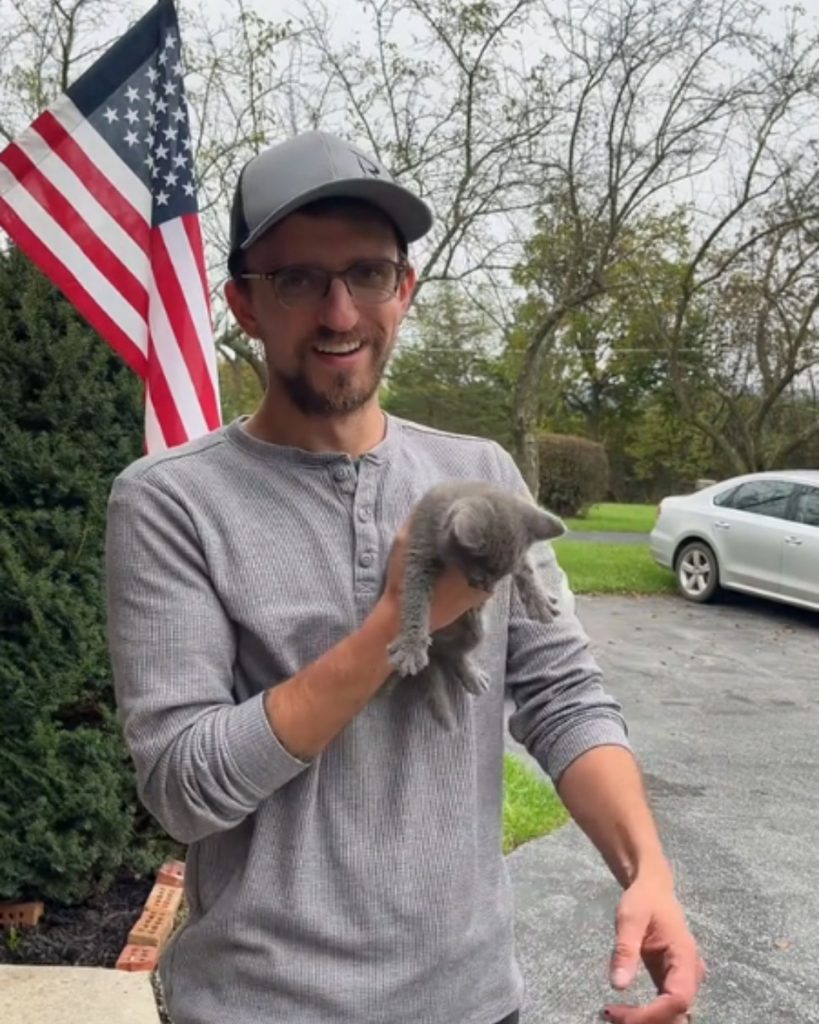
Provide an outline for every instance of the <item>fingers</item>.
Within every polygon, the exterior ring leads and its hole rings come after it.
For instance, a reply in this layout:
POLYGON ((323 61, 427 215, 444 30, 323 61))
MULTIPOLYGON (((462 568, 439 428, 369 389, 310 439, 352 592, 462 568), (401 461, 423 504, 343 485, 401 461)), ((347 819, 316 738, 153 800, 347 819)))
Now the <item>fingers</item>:
POLYGON ((681 1005, 678 997, 667 994, 662 994, 646 1006, 620 1005, 610 1005, 605 1008, 603 1018, 613 1024, 687 1024, 689 1017, 687 1010, 681 1005))
POLYGON ((693 1002, 702 979, 700 972, 702 962, 697 953, 695 948, 688 950, 674 950, 669 957, 669 965, 662 984, 663 993, 678 1000, 681 1004, 679 1008, 680 1012, 687 1011, 693 1002))
POLYGON ((690 1008, 706 973, 704 962, 694 949, 690 951, 677 950, 669 957, 667 969, 661 982, 662 992, 650 1003, 644 1007, 624 1005, 608 1005, 604 1011, 604 1019, 616 1024, 687 1024, 691 1021, 690 1008))
POLYGON ((619 990, 627 988, 634 980, 639 965, 642 945, 648 925, 650 913, 633 908, 626 909, 621 903, 616 916, 616 939, 610 967, 610 978, 612 986, 619 990))

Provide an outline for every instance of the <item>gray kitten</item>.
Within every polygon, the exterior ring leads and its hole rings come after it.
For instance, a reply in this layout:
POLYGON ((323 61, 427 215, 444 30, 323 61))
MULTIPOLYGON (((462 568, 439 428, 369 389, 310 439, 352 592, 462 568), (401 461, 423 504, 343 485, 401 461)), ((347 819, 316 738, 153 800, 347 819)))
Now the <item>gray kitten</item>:
POLYGON ((500 580, 510 573, 529 617, 548 622, 557 612, 557 601, 543 591, 526 554, 534 542, 558 537, 566 531, 561 521, 522 497, 485 482, 459 481, 434 486, 415 507, 410 523, 399 634, 389 648, 390 662, 399 677, 411 676, 426 686, 434 715, 445 726, 451 729, 455 723, 456 688, 478 696, 488 689, 489 681, 468 655, 483 639, 484 627, 480 608, 471 610, 444 629, 429 635, 429 605, 435 579, 447 564, 460 568, 472 587, 491 592, 500 580))

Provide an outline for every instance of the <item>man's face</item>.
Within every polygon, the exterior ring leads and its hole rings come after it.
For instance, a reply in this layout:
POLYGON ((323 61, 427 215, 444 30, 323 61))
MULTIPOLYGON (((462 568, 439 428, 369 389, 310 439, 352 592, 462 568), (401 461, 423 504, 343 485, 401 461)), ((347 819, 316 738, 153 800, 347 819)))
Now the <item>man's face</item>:
MULTIPOLYGON (((288 308, 277 299, 272 281, 248 280, 242 290, 229 281, 225 293, 233 312, 246 333, 264 342, 270 385, 284 392, 301 412, 308 415, 335 416, 349 414, 366 405, 377 392, 396 339, 398 328, 409 304, 415 281, 414 271, 408 271, 394 296, 377 305, 356 304, 342 279, 333 279, 327 296, 306 307, 288 308), (351 353, 341 355, 339 349, 360 346, 351 353)), ((309 266, 341 271, 360 260, 399 259, 397 240, 390 225, 377 216, 354 220, 343 217, 319 217, 293 213, 275 226, 247 251, 245 269, 249 272, 272 272, 288 266, 309 266)))

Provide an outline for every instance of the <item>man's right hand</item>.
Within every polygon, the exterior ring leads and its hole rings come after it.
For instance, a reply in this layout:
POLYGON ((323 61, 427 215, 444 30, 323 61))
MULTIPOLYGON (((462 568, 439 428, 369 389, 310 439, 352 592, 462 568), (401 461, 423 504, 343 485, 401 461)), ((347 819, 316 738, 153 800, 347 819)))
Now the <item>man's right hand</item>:
MULTIPOLYGON (((397 535, 389 562, 384 592, 360 627, 291 678, 268 689, 265 695, 265 709, 271 728, 285 749, 298 758, 315 757, 367 703, 393 672, 387 650, 399 631, 409 528, 405 525, 397 535)), ((464 575, 454 568, 446 568, 435 582, 430 608, 430 632, 442 629, 469 610, 481 606, 490 595, 469 586, 464 575)))
MULTIPOLYGON (((446 566, 435 582, 430 604, 430 632, 434 632, 447 626, 469 610, 480 607, 491 595, 487 592, 470 587, 463 573, 454 567, 446 566)), ((381 602, 385 602, 396 623, 399 619, 403 596, 403 585, 409 534, 409 522, 401 527, 396 537, 388 564, 385 587, 381 602)))

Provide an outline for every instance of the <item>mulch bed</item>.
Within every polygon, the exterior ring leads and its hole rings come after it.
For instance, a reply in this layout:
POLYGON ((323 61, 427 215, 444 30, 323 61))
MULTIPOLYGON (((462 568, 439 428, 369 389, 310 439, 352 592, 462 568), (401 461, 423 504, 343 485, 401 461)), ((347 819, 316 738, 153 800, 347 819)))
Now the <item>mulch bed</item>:
POLYGON ((85 904, 69 908, 46 905, 43 916, 35 928, 18 929, 14 937, 0 930, 0 964, 91 966, 113 968, 127 940, 128 933, 139 917, 153 884, 153 877, 120 879, 105 895, 90 898, 85 904))

